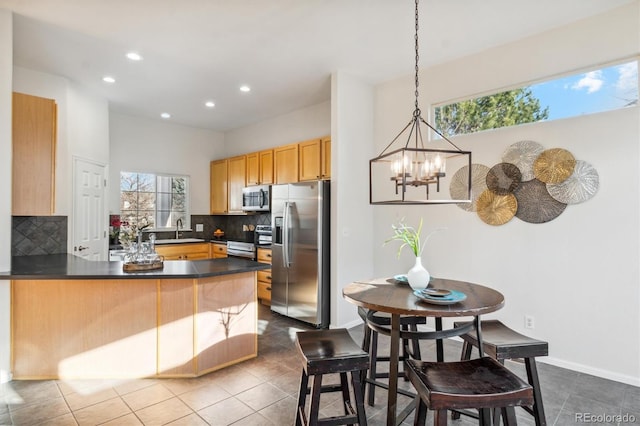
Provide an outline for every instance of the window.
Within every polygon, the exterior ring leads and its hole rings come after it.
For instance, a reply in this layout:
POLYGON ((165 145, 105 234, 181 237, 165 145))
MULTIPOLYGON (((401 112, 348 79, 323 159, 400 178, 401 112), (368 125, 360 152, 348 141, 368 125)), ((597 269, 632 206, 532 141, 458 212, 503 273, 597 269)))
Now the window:
POLYGON ((546 120, 565 118, 638 105, 638 61, 633 61, 551 80, 498 93, 436 107, 435 112, 435 127, 446 136, 451 136, 546 120))
POLYGON ((120 177, 121 220, 140 227, 146 224, 151 228, 160 230, 164 228, 175 228, 177 220, 181 219, 185 228, 190 228, 189 200, 189 176, 177 176, 146 173, 121 172, 120 177))

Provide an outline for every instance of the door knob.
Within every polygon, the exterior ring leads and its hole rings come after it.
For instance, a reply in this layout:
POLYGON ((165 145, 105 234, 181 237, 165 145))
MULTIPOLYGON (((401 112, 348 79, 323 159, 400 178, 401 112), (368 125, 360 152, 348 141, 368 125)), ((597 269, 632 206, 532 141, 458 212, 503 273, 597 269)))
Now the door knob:
POLYGON ((78 251, 82 251, 91 248, 89 247, 79 246, 78 249, 78 251))

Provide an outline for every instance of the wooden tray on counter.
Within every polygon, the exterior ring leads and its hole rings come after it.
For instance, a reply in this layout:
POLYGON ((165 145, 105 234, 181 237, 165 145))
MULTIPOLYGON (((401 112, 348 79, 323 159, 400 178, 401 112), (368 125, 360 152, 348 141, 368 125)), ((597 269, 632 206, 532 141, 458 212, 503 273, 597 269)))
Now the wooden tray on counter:
POLYGON ((163 269, 164 265, 164 261, 159 261, 151 263, 123 263, 123 272, 136 272, 143 271, 156 270, 163 269))

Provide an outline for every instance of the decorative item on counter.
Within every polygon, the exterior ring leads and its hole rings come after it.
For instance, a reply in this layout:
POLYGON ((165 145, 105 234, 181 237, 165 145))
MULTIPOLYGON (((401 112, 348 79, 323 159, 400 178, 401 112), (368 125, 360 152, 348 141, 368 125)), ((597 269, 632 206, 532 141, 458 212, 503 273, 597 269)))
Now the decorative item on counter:
POLYGON ((409 284, 414 290, 421 290, 428 287, 430 280, 430 274, 422 264, 421 255, 428 239, 436 232, 445 228, 438 228, 427 235, 423 242, 421 242, 421 233, 423 222, 421 217, 419 226, 417 230, 413 227, 409 226, 404 223, 404 219, 401 220, 398 225, 392 225, 394 233, 393 236, 386 240, 385 244, 391 241, 399 241, 402 243, 398 250, 398 258, 402 250, 405 246, 409 247, 415 256, 415 265, 408 271, 407 276, 409 284))
POLYGON ((221 238, 225 235, 224 231, 217 227, 213 234, 214 236, 214 238, 221 238))
POLYGON ((156 252, 154 247, 155 239, 155 235, 154 238, 148 242, 140 242, 131 244, 128 251, 125 255, 125 259, 123 265, 123 271, 128 272, 143 271, 161 269, 163 268, 163 257, 156 252))

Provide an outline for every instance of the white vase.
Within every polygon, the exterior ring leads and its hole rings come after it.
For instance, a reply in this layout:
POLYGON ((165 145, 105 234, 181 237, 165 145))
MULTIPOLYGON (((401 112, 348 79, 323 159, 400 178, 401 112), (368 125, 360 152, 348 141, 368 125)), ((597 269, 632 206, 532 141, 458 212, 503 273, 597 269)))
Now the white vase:
POLYGON ((418 255, 416 258, 415 265, 408 271, 407 276, 409 284, 413 290, 421 290, 427 288, 430 280, 430 275, 428 271, 423 267, 421 259, 418 255))

